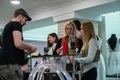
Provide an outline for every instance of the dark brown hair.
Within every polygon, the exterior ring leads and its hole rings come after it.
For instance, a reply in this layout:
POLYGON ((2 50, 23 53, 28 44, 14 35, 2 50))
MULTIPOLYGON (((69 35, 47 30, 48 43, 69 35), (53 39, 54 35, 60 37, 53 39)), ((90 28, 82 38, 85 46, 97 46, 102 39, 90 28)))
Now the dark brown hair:
POLYGON ((56 33, 50 33, 47 38, 47 45, 48 47, 52 47, 52 45, 53 44, 49 43, 48 37, 50 36, 55 37, 55 43, 57 43, 58 39, 58 37, 56 33))

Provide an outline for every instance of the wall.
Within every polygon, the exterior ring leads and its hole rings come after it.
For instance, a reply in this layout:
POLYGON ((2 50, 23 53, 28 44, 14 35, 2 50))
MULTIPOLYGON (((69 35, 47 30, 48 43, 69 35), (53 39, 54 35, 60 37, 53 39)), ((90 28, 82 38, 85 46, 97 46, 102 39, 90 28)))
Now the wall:
POLYGON ((106 25, 105 23, 106 27, 106 39, 108 39, 111 35, 112 34, 116 34, 117 37, 120 38, 120 28, 119 30, 120 24, 120 11, 115 12, 111 13, 105 15, 105 21, 106 25))
MULTIPOLYGON (((115 58, 117 57, 116 54, 117 56, 120 51, 120 43, 118 42, 116 47, 115 50, 116 51, 111 51, 111 48, 110 50, 108 43, 107 45, 107 41, 111 36, 111 34, 116 34, 116 36, 119 40, 120 38, 120 28, 119 30, 120 24, 120 11, 118 11, 111 13, 103 15, 105 16, 105 36, 106 34, 104 42, 105 40, 106 44, 105 42, 106 46, 106 49, 105 47, 106 51, 106 55, 107 53, 106 58, 106 68, 108 76, 109 75, 117 73, 116 72, 115 68, 118 68, 116 67, 120 65, 120 64, 118 65, 119 58, 115 58)), ((117 70, 118 72, 118 69, 117 70)))

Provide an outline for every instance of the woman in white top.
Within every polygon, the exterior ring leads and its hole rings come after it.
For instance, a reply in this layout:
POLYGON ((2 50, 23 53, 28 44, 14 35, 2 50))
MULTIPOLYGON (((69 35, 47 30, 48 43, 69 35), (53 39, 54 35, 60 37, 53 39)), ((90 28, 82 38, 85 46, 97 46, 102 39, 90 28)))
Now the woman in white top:
POLYGON ((47 42, 47 47, 49 48, 48 55, 53 55, 53 52, 56 46, 57 40, 58 42, 58 37, 56 33, 51 33, 48 35, 47 42))
POLYGON ((96 53, 96 52, 98 48, 97 41, 93 25, 91 22, 86 22, 82 23, 81 29, 81 33, 83 37, 83 46, 81 52, 79 53, 83 55, 82 56, 81 58, 75 58, 75 60, 81 63, 84 63, 83 72, 83 76, 82 74, 81 80, 97 80, 97 68, 98 62, 94 61, 94 60, 96 53))

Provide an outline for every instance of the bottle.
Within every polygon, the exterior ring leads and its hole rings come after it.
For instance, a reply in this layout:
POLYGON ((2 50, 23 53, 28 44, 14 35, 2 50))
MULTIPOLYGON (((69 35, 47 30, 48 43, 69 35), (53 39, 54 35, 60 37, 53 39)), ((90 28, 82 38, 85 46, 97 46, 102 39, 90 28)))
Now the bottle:
POLYGON ((70 54, 75 54, 76 53, 75 40, 75 36, 74 35, 70 35, 70 54))
POLYGON ((75 42, 71 42, 70 45, 71 46, 70 50, 70 54, 75 54, 76 52, 75 42))
POLYGON ((63 55, 65 55, 69 54, 68 49, 68 42, 63 42, 63 55))

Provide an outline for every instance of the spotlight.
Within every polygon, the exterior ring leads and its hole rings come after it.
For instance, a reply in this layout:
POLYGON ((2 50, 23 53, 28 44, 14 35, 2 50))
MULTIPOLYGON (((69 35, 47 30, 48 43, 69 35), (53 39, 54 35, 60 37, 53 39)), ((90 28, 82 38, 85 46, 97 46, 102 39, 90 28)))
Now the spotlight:
POLYGON ((21 3, 20 2, 19 0, 11 0, 11 4, 17 5, 21 3))

